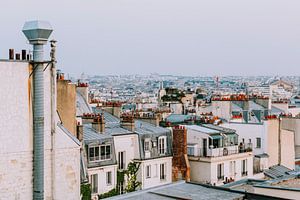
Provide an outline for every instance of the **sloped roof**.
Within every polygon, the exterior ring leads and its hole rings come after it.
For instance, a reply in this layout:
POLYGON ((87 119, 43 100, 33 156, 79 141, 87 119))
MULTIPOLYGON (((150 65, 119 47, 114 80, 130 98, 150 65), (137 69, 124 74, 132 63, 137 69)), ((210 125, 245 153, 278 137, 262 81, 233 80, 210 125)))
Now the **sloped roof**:
POLYGON ((76 92, 76 116, 82 116, 84 112, 85 113, 92 113, 92 110, 82 95, 78 92, 76 92))
POLYGON ((290 174, 288 173, 293 171, 292 170, 284 166, 280 165, 276 165, 274 166, 273 166, 266 170, 264 172, 265 175, 271 178, 279 178, 290 174))

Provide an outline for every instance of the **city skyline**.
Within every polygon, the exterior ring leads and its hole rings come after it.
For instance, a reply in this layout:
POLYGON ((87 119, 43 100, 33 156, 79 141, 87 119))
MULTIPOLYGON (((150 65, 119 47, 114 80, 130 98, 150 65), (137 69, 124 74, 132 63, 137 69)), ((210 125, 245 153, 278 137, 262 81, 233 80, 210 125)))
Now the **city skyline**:
POLYGON ((298 1, 251 1, 246 2, 234 1, 168 1, 139 1, 135 0, 121 1, 105 1, 89 2, 76 0, 60 2, 55 0, 47 3, 33 0, 22 2, 16 1, 7 2, 1 9, 0 20, 4 31, 0 40, 1 44, 0 59, 8 58, 8 49, 13 47, 17 51, 31 48, 26 43, 26 39, 18 30, 22 27, 24 20, 37 19, 44 19, 50 21, 55 30, 52 38, 58 40, 58 53, 59 68, 72 76, 78 76, 83 72, 90 75, 131 74, 144 74, 157 73, 162 74, 206 76, 251 75, 299 75, 297 71, 300 61, 297 57, 300 52, 299 48, 300 22, 297 9, 300 5, 298 1), (11 23, 5 23, 9 17, 11 23))

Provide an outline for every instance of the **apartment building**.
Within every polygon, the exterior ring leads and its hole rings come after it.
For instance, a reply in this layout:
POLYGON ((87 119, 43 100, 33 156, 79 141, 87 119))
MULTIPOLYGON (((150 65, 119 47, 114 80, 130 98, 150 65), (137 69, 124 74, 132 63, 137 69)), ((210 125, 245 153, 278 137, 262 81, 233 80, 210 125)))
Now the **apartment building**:
POLYGON ((139 157, 135 159, 135 161, 141 163, 140 168, 138 179, 142 182, 142 189, 145 189, 166 184, 171 183, 172 181, 172 133, 170 129, 164 128, 157 126, 139 120, 135 120, 135 132, 138 136, 139 151, 140 153, 139 157))
POLYGON ((106 111, 99 106, 92 108, 88 105, 83 95, 79 94, 77 98, 78 118, 82 112, 81 120, 83 124, 83 128, 84 154, 88 177, 89 182, 92 186, 93 198, 97 199, 99 195, 115 189, 121 194, 126 192, 128 182, 128 178, 126 174, 127 169, 129 163, 133 162, 138 164, 137 180, 142 184, 138 189, 144 189, 166 184, 171 183, 172 179, 171 172, 172 174, 172 137, 170 129, 162 128, 141 120, 136 120, 133 116, 123 115, 119 118, 106 111), (85 113, 85 111, 92 111, 92 113, 85 113))
MULTIPOLYGON (((33 199, 34 195, 38 195, 45 199, 80 199, 80 143, 63 125, 56 111, 56 79, 55 67, 51 65, 43 71, 44 67, 42 64, 42 78, 39 83, 45 86, 40 90, 44 92, 44 96, 38 96, 43 104, 43 114, 39 125, 43 124, 42 139, 44 146, 40 149, 42 153, 38 164, 43 172, 38 178, 35 172, 37 169, 34 157, 37 152, 34 146, 35 137, 37 137, 35 130, 33 121, 36 120, 34 116, 36 105, 34 100, 37 96, 35 92, 36 87, 34 73, 34 66, 36 67, 25 50, 22 51, 22 56, 19 54, 15 57, 13 50, 10 50, 10 59, 6 60, 0 60, 0 78, 2 82, 0 90, 1 109, 0 116, 0 138, 2 142, 0 149, 0 199, 33 199), (37 192, 35 184, 37 180, 41 181, 39 186, 44 186, 37 192)), ((25 30, 34 31, 40 30, 42 31, 46 29, 45 34, 49 31, 48 23, 35 21, 30 23, 25 30)), ((41 34, 40 39, 47 36, 41 34)))
POLYGON ((251 177, 253 174, 253 164, 252 143, 238 143, 238 135, 235 130, 224 128, 209 124, 203 124, 201 125, 185 125, 187 132, 187 145, 190 168, 190 173, 191 181, 216 185, 221 185, 230 182, 239 180, 243 178, 251 177))

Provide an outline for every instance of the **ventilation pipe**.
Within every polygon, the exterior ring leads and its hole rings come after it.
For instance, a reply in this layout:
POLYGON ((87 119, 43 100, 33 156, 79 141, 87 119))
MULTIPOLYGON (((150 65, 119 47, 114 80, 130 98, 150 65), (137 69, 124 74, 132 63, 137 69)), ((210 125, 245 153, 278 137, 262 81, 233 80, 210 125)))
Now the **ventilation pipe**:
POLYGON ((30 21, 25 23, 22 31, 29 41, 29 43, 33 45, 33 200, 40 200, 44 199, 44 77, 43 73, 44 67, 43 62, 44 64, 44 55, 43 46, 46 44, 49 37, 52 32, 52 27, 48 22, 42 21, 30 21))

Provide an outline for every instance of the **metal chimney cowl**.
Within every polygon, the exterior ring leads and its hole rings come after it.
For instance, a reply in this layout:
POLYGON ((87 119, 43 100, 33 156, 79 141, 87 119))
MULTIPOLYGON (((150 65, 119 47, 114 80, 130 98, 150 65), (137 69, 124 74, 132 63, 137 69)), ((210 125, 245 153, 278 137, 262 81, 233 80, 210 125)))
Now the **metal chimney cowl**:
POLYGON ((44 200, 44 76, 43 72, 44 68, 43 61, 44 63, 44 52, 43 48, 44 44, 46 44, 49 37, 53 30, 51 26, 48 22, 42 21, 30 21, 25 23, 22 31, 29 41, 33 46, 33 98, 33 200, 44 200))

